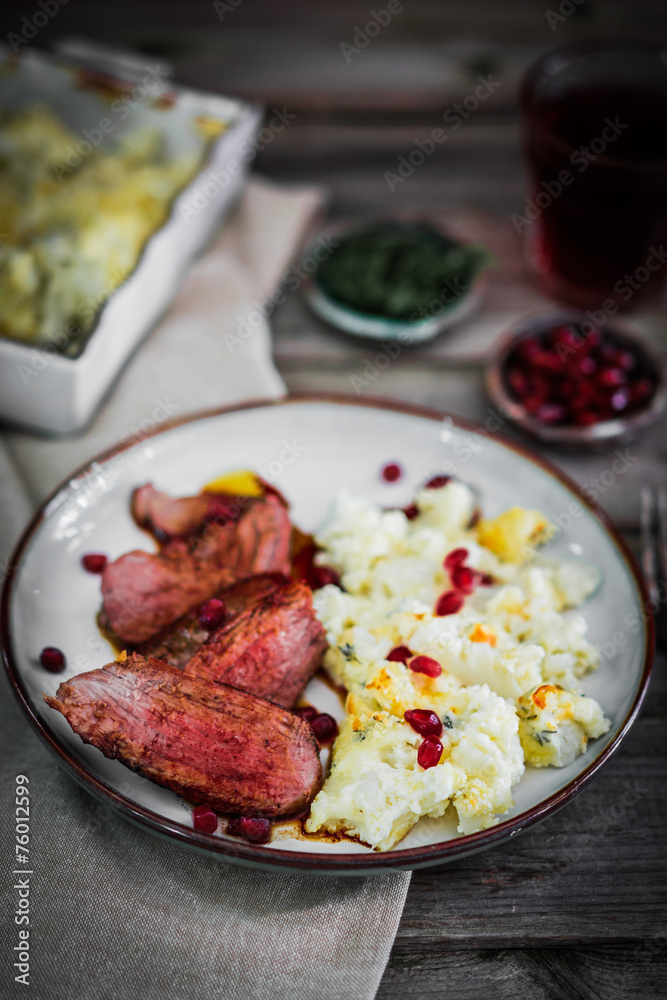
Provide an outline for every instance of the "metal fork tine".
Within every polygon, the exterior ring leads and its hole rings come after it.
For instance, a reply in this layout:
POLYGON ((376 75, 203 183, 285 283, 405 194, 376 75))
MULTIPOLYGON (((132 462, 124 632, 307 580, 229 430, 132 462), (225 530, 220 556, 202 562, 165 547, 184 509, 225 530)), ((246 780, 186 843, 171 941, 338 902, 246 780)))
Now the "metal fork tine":
POLYGON ((657 600, 658 589, 657 576, 657 564, 655 548, 653 541, 653 526, 656 515, 656 504, 654 495, 650 487, 643 487, 640 494, 640 517, 641 555, 642 567, 652 602, 657 600))
POLYGON ((657 504, 658 508, 658 540, 659 562, 658 595, 663 592, 667 581, 667 487, 661 486, 658 492, 657 504))

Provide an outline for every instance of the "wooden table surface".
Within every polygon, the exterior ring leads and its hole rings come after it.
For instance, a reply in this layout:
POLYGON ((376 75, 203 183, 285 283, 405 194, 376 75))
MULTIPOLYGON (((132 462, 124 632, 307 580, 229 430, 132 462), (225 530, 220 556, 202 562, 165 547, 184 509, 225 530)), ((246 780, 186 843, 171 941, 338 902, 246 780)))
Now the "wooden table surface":
MULTIPOLYGON (((481 378, 484 359, 499 333, 527 312, 552 306, 528 281, 510 214, 523 208, 526 192, 515 105, 516 81, 527 64, 542 51, 576 38, 600 35, 667 36, 667 5, 661 0, 599 2, 509 0, 438 3, 405 0, 388 25, 355 52, 343 47, 358 44, 372 10, 384 10, 386 2, 275 3, 247 0, 94 4, 77 0, 59 11, 35 42, 48 45, 55 36, 82 34, 113 44, 136 46, 171 59, 181 82, 253 98, 295 116, 258 154, 257 169, 280 182, 315 182, 329 191, 329 216, 337 220, 406 209, 446 221, 453 231, 488 244, 498 259, 485 302, 474 320, 425 348, 406 350, 382 372, 372 365, 380 347, 343 337, 311 316, 298 290, 273 315, 276 362, 290 390, 375 395, 421 403, 483 421, 488 409, 481 378), (383 175, 438 124, 444 111, 490 74, 499 84, 490 98, 392 193, 383 175)), ((619 752, 592 784, 566 808, 512 842, 462 861, 414 875, 392 954, 378 994, 379 1000, 397 1000, 410 993, 417 998, 545 1000, 667 997, 665 722, 667 705, 664 656, 659 655, 643 712, 619 752)), ((581 483, 598 490, 599 500, 635 544, 640 483, 666 480, 665 420, 628 448, 627 470, 605 486, 613 455, 573 456, 544 452, 581 483)), ((667 319, 663 307, 627 318, 667 355, 667 319)), ((0 17, 4 33, 17 30, 24 9, 11 4, 0 17)))

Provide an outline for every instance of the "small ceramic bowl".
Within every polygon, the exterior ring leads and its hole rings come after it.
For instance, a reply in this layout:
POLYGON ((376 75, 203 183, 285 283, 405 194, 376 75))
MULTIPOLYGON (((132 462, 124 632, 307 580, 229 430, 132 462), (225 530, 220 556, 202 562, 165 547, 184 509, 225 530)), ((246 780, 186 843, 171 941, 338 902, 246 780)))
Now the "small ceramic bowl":
MULTIPOLYGON (((451 303, 443 302, 441 308, 422 319, 411 321, 390 319, 379 315, 354 310, 326 293, 318 282, 316 273, 311 275, 303 284, 304 295, 313 312, 330 325, 350 335, 376 340, 397 341, 404 346, 417 346, 433 339, 439 334, 472 317, 477 311, 485 295, 488 283, 488 265, 482 265, 467 291, 459 296, 451 303)), ((304 259, 311 257, 318 259, 315 252, 321 244, 323 235, 341 237, 364 228, 363 223, 330 228, 305 252, 304 259)), ((400 218, 394 219, 369 220, 370 222, 389 221, 409 223, 417 220, 400 218)))
POLYGON ((667 400, 667 389, 660 359, 646 343, 619 323, 607 324, 600 330, 604 342, 610 342, 618 348, 632 352, 637 358, 641 367, 655 382, 654 391, 639 408, 611 419, 605 419, 587 426, 543 422, 529 412, 512 391, 508 383, 508 361, 519 343, 530 337, 540 338, 556 327, 589 322, 582 313, 564 312, 543 315, 526 319, 501 338, 486 366, 485 379, 487 391, 492 401, 501 412, 531 437, 543 443, 570 449, 605 450, 619 443, 634 439, 647 427, 655 422, 664 411, 667 400))

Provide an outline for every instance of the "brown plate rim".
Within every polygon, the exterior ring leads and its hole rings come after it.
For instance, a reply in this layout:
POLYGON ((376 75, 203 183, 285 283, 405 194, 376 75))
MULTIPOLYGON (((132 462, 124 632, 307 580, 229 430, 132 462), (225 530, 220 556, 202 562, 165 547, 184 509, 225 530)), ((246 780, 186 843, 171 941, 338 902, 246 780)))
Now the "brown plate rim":
POLYGON ((128 819, 158 834, 230 860, 261 867, 349 874, 377 871, 404 870, 441 863, 490 846, 515 835, 557 810, 588 784, 601 767, 615 752, 639 713, 649 683, 654 647, 654 624, 651 614, 644 615, 645 656, 640 681, 631 705, 616 736, 585 769, 564 787, 528 810, 491 828, 444 842, 384 853, 323 855, 315 852, 296 852, 253 845, 234 839, 205 834, 159 816, 120 794, 94 775, 62 745, 39 716, 21 679, 13 654, 9 615, 16 576, 26 550, 56 497, 72 488, 73 483, 87 475, 94 464, 100 465, 145 440, 184 425, 239 411, 307 403, 324 403, 393 411, 440 422, 447 417, 459 428, 487 436, 536 465, 566 488, 598 521, 610 537, 622 557, 642 599, 644 610, 650 607, 648 592, 635 560, 618 530, 603 510, 583 494, 576 483, 549 461, 522 444, 485 430, 479 423, 435 409, 383 398, 363 398, 325 393, 321 394, 296 394, 275 399, 260 399, 194 412, 165 423, 126 443, 120 442, 87 461, 51 492, 42 503, 20 538, 11 557, 3 587, 0 605, 0 644, 4 664, 14 693, 39 735, 72 777, 128 819))

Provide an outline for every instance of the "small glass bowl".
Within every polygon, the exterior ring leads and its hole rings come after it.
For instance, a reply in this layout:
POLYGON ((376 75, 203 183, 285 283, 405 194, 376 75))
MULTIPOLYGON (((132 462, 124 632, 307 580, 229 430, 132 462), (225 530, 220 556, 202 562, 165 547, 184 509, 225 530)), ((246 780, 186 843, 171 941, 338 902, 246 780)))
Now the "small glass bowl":
MULTIPOLYGON (((467 291, 459 296, 450 304, 446 303, 433 315, 414 321, 396 320, 352 309, 326 293, 318 282, 316 274, 310 275, 304 282, 302 287, 305 298, 313 312, 327 323, 348 334, 371 340, 397 341, 404 346, 417 346, 433 339, 439 334, 469 319, 477 312, 486 292, 488 284, 488 264, 481 267, 467 291)), ((344 236, 363 228, 363 223, 350 224, 329 228, 324 235, 344 236)), ((409 216, 390 219, 386 218, 368 220, 367 224, 385 221, 402 222, 406 223, 419 221, 409 216)), ((303 259, 316 258, 315 251, 318 245, 314 242, 305 252, 303 259)), ((437 230, 438 226, 429 222, 428 225, 437 230)))
POLYGON ((547 424, 528 413, 523 403, 515 398, 507 383, 507 361, 519 342, 533 336, 541 337, 556 327, 590 322, 583 313, 563 312, 529 318, 521 322, 500 340, 488 362, 485 373, 485 381, 488 394, 499 411, 530 436, 544 444, 570 449, 604 451, 617 444, 635 439, 644 429, 654 423, 664 411, 667 400, 667 390, 660 360, 652 349, 634 334, 618 325, 605 324, 600 329, 603 338, 613 341, 614 345, 634 353, 655 380, 655 389, 642 406, 628 414, 586 426, 547 424))

